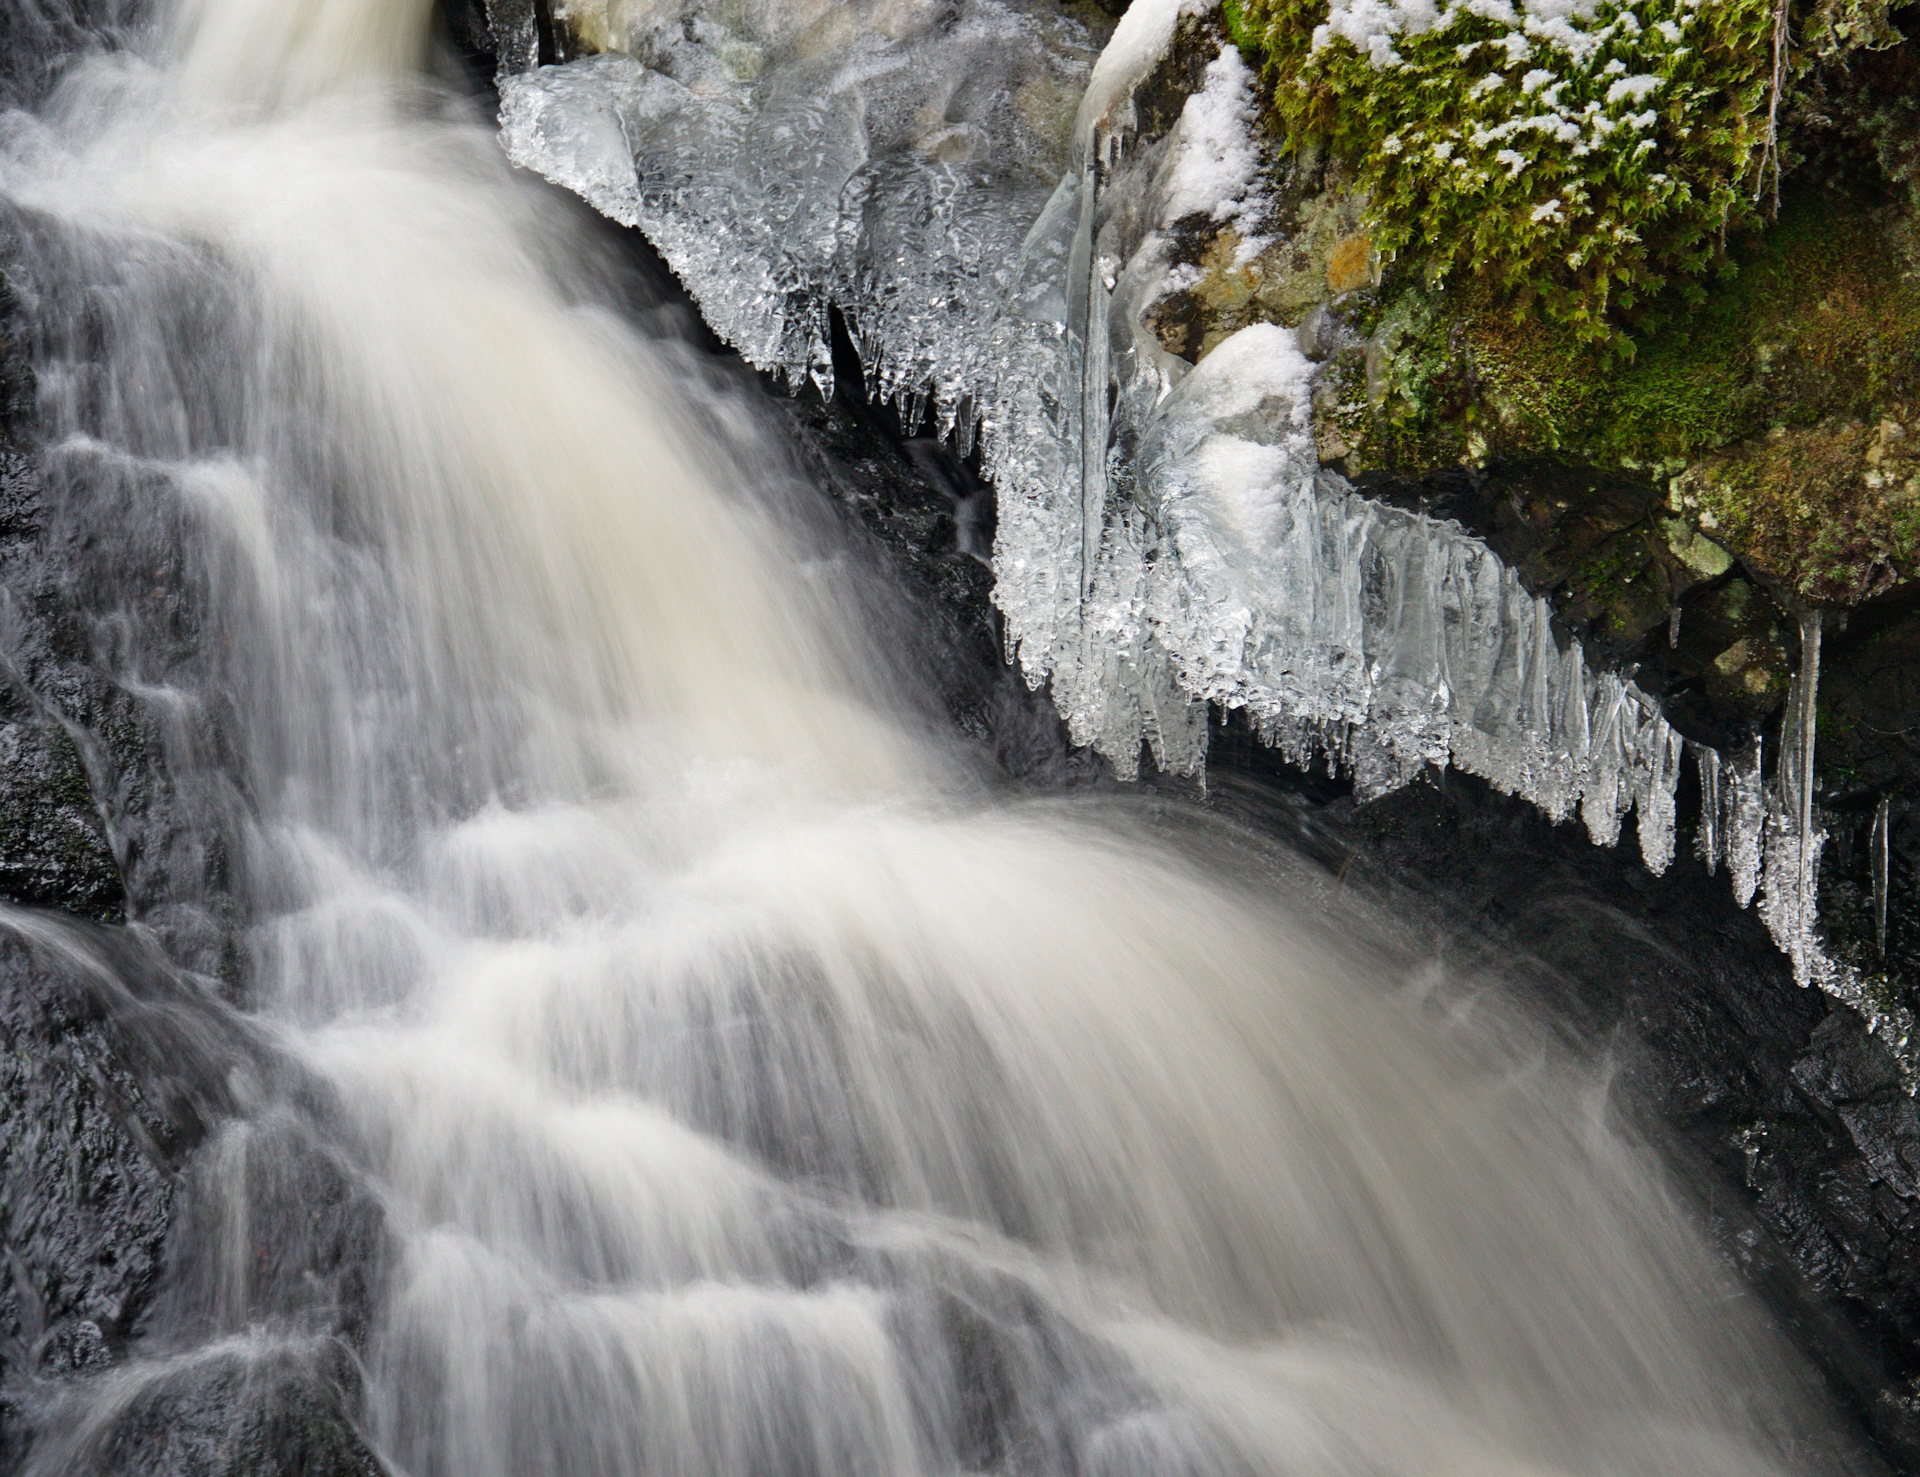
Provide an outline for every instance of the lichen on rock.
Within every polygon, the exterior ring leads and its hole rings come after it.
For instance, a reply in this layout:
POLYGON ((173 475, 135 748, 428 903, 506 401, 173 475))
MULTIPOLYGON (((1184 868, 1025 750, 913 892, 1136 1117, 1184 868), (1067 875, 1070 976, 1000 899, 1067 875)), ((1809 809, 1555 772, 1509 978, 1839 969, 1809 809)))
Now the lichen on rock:
POLYGON ((1802 597, 1824 603, 1853 605, 1910 576, 1920 537, 1920 429, 1888 417, 1873 429, 1852 420, 1798 428, 1779 427, 1765 437, 1696 463, 1673 481, 1674 494, 1682 509, 1802 597))

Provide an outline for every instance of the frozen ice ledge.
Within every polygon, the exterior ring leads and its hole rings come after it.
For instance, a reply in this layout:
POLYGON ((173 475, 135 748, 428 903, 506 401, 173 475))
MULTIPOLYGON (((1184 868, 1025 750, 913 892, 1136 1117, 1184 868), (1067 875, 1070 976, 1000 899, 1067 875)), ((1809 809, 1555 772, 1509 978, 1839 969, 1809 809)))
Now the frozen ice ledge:
POLYGON ((1761 915, 1796 974, 1859 1008, 1915 1080, 1911 1016, 1822 949, 1814 924, 1818 831, 1811 788, 1820 623, 1811 615, 1770 778, 1763 779, 1761 742, 1730 755, 1684 741, 1632 680, 1587 667, 1580 644, 1556 636, 1548 609, 1486 545, 1457 526, 1367 498, 1317 461, 1309 428, 1316 328, 1246 327, 1191 366, 1162 349, 1142 317, 1176 282, 1167 240, 1176 219, 1198 208, 1235 221, 1257 250, 1262 216, 1246 68, 1226 46, 1172 124, 1150 139, 1135 97, 1196 0, 1136 0, 1102 50, 1083 26, 1043 0, 574 4, 558 20, 597 54, 537 67, 527 0, 495 0, 503 140, 508 154, 652 239, 722 336, 759 368, 830 389, 829 310, 838 308, 861 352, 870 391, 980 452, 1000 502, 994 564, 1010 650, 1031 685, 1047 683, 1074 737, 1132 776, 1145 745, 1163 770, 1200 771, 1210 713, 1242 708, 1260 735, 1303 765, 1318 758, 1346 771, 1362 797, 1386 793, 1433 765, 1463 768, 1614 845, 1630 812, 1645 865, 1663 872, 1675 853, 1676 784, 1689 749, 1702 781, 1698 850, 1761 915))

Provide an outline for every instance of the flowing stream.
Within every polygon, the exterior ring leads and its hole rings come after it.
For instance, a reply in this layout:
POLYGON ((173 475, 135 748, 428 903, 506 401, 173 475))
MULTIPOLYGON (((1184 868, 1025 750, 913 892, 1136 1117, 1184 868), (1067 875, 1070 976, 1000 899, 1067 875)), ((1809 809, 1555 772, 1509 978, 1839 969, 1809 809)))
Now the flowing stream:
MULTIPOLYGON (((432 80, 428 0, 189 0, 138 54, 85 61, 38 121, 15 118, 0 141, 0 187, 29 218, 49 463, 188 528, 208 567, 207 682, 228 703, 248 821, 232 869, 251 919, 243 970, 263 1026, 320 1087, 335 1149, 378 1198, 396 1244, 363 1344, 366 1433, 392 1471, 419 1477, 940 1473, 1245 1474, 1760 1473, 1804 1466, 1802 1377, 1730 1291, 1650 1165, 1567 1071, 1524 1070, 1400 991, 1383 951, 1324 925, 1243 847, 1174 844, 1103 804, 1006 800, 900 694, 851 566, 768 488, 766 428, 705 381, 684 348, 642 332, 551 197, 514 176, 472 108, 432 80)), ((243 1352, 297 1337, 299 1311, 259 1306, 244 1186, 286 1100, 228 1128, 207 1157, 216 1277, 203 1335, 243 1352)), ((148 1368, 138 1360, 35 1458, 40 1471, 94 1471, 113 1409, 148 1368)))

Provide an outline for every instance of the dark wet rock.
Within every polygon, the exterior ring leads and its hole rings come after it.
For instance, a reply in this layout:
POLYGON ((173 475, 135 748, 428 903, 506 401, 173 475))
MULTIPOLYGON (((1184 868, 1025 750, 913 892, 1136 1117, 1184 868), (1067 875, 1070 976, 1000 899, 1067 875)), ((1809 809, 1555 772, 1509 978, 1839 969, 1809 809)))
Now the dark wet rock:
MULTIPOLYGON (((1630 673, 1643 689, 1659 696, 1668 719, 1688 738, 1732 754, 1758 736, 1767 765, 1778 755, 1788 680, 1801 661, 1797 606, 1776 583, 1732 558, 1673 513, 1668 498, 1648 479, 1532 460, 1408 479, 1367 478, 1368 493, 1437 517, 1454 519, 1480 536, 1554 607, 1560 637, 1582 640, 1591 660, 1630 673)), ((1911 855, 1920 844, 1920 594, 1902 584, 1844 613, 1828 613, 1822 644, 1817 737, 1819 823, 1829 836, 1818 866, 1820 925, 1831 954, 1862 971, 1894 1004, 1912 1000, 1920 989, 1920 874, 1911 855), (1881 952, 1874 913, 1873 823, 1879 799, 1891 802, 1887 948, 1881 952)))
POLYGON ((29 1372, 62 1373, 106 1363, 121 1351, 154 1292, 172 1212, 171 1175, 162 1143, 175 1137, 172 1126, 126 1065, 84 984, 56 970, 17 942, 0 936, 0 1237, 6 1260, 0 1268, 0 1379, 29 1372))
POLYGON ((227 1009, 178 976, 150 943, 118 930, 63 921, 58 915, 10 912, 0 916, 0 1433, 0 1452, 27 1446, 48 1387, 123 1362, 141 1338, 162 1281, 178 1205, 177 1171, 213 1121, 233 1111, 230 1082, 251 1051, 227 1009))
POLYGON ((55 907, 105 921, 119 921, 124 912, 124 889, 102 820, 95 809, 84 766, 71 735, 39 710, 30 694, 16 684, 0 681, 0 898, 25 905, 55 907))
POLYGON ((25 1470, 29 1477, 246 1477, 381 1477, 386 1471, 357 1428, 353 1414, 360 1401, 360 1379, 350 1352, 333 1340, 274 1343, 257 1337, 228 1341, 191 1356, 117 1374, 100 1383, 89 1403, 64 1413, 66 1429, 36 1452, 25 1470))
POLYGON ((1887 1050, 1849 1008, 1793 983, 1789 967, 1754 914, 1733 904, 1724 876, 1711 876, 1686 850, 1663 877, 1645 872, 1629 839, 1613 850, 1593 846, 1577 823, 1556 827, 1530 806, 1453 772, 1359 807, 1340 783, 1290 770, 1235 724, 1215 739, 1209 773, 1212 806, 1264 834, 1278 835, 1321 866, 1340 891, 1374 902, 1456 977, 1499 979, 1575 1053, 1604 1063, 1615 1110, 1661 1149, 1706 1232, 1796 1345, 1810 1355, 1896 1471, 1920 1471, 1920 1422, 1906 1403, 1920 1376, 1920 1288, 1912 1256, 1920 1246, 1915 1180, 1920 1124, 1887 1050))
POLYGON ((229 1006, 173 966, 152 942, 122 930, 64 922, 55 916, 14 913, 0 919, 0 1414, 0 1472, 377 1472, 354 1426, 360 1397, 348 1346, 363 1341, 388 1253, 385 1219, 368 1189, 323 1142, 324 1101, 259 1110, 263 1088, 301 1080, 229 1006))
POLYGON ((1814 1030, 1805 1052, 1795 1061, 1791 1074, 1795 1084, 1814 1102, 1827 1109, 1886 1099, 1900 1084, 1897 1066, 1884 1044, 1865 1031, 1853 1011, 1835 1011, 1814 1030))
POLYGON ((43 485, 26 434, 34 379, 21 347, 22 324, 8 279, 0 273, 0 899, 28 905, 63 908, 88 917, 111 920, 123 915, 124 889, 102 817, 94 802, 82 754, 60 717, 27 687, 18 663, 37 635, 29 570, 35 563, 46 528, 43 485))
POLYGON ((393 1251, 385 1215, 365 1182, 322 1136, 314 1121, 330 1117, 325 1103, 313 1103, 305 1113, 284 1104, 226 1125, 191 1162, 152 1327, 169 1346, 184 1347, 263 1322, 277 1329, 342 1340, 355 1350, 363 1347, 393 1251))

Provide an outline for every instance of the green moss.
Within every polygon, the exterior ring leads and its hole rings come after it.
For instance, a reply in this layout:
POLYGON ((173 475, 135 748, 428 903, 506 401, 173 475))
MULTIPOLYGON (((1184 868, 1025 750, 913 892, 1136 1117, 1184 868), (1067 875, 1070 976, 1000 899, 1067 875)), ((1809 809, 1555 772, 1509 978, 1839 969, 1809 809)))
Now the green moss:
POLYGON ((1821 191, 1809 191, 1793 202, 1776 227, 1738 242, 1740 265, 1690 318, 1649 339, 1634 360, 1610 378, 1606 416, 1597 418, 1590 434, 1619 456, 1649 462, 1694 456, 1745 439, 1777 425, 1804 426, 1836 416, 1869 417, 1878 406, 1909 400, 1920 390, 1920 293, 1907 284, 1884 237, 1856 205, 1821 191))
POLYGON ((1221 0, 1220 14, 1229 38, 1245 56, 1258 57, 1264 48, 1259 16, 1249 16, 1248 5, 1241 0, 1221 0))
MULTIPOLYGON (((1599 464, 1653 467, 1682 463, 1780 426, 1806 426, 1837 416, 1876 419, 1882 406, 1920 404, 1920 291, 1902 278, 1890 246, 1863 213, 1821 193, 1791 201, 1778 226, 1737 242, 1742 269, 1726 273, 1705 305, 1647 338, 1627 361, 1597 348, 1566 328, 1535 318, 1514 320, 1485 284, 1438 291, 1405 274, 1389 284, 1361 327, 1396 317, 1447 326, 1399 342, 1440 362, 1464 347, 1500 453, 1562 451, 1599 464)), ((1393 415, 1403 418, 1450 412, 1445 401, 1397 387, 1418 377, 1413 370, 1395 369, 1393 415)))
POLYGON ((1565 44, 1494 17, 1491 7, 1447 6, 1439 23, 1420 33, 1408 28, 1368 54, 1329 28, 1328 0, 1245 0, 1246 28, 1259 33, 1279 125, 1291 139, 1324 138, 1359 170, 1383 254, 1416 253, 1433 281, 1464 272, 1491 283, 1519 317, 1537 312, 1588 339, 1616 339, 1668 283, 1700 277, 1717 259, 1725 231, 1750 216, 1764 154, 1774 12, 1771 0, 1722 0, 1704 7, 1677 0, 1602 1, 1565 44))
POLYGON ((1699 528, 1806 599, 1853 604, 1899 578, 1920 575, 1920 288, 1902 275, 1893 249, 1863 209, 1821 190, 1790 199, 1777 226, 1733 242, 1742 263, 1691 316, 1647 337, 1630 360, 1538 316, 1515 319, 1486 282, 1436 286, 1405 269, 1342 309, 1367 343, 1344 354, 1324 373, 1315 410, 1322 456, 1355 472, 1423 473, 1454 464, 1551 455, 1595 468, 1631 471, 1661 481, 1679 474, 1688 517, 1666 536, 1692 548, 1699 528))
POLYGON ((1263 61, 1277 131, 1294 145, 1327 145, 1354 169, 1371 209, 1370 231, 1383 258, 1416 261, 1431 283, 1474 276, 1515 319, 1544 318, 1586 340, 1607 341, 1622 350, 1685 307, 1706 300, 1711 274, 1725 263, 1728 234, 1760 219, 1784 164, 1800 157, 1790 126, 1829 127, 1818 97, 1802 99, 1797 88, 1828 88, 1851 54, 1896 46, 1888 0, 1805 0, 1791 9, 1788 95, 1773 98, 1774 1, 1604 0, 1557 38, 1498 16, 1504 6, 1441 5, 1438 23, 1418 33, 1410 23, 1365 54, 1341 31, 1348 0, 1229 0, 1222 12, 1230 38, 1263 61), (1790 132, 1771 148, 1775 103, 1790 132))

